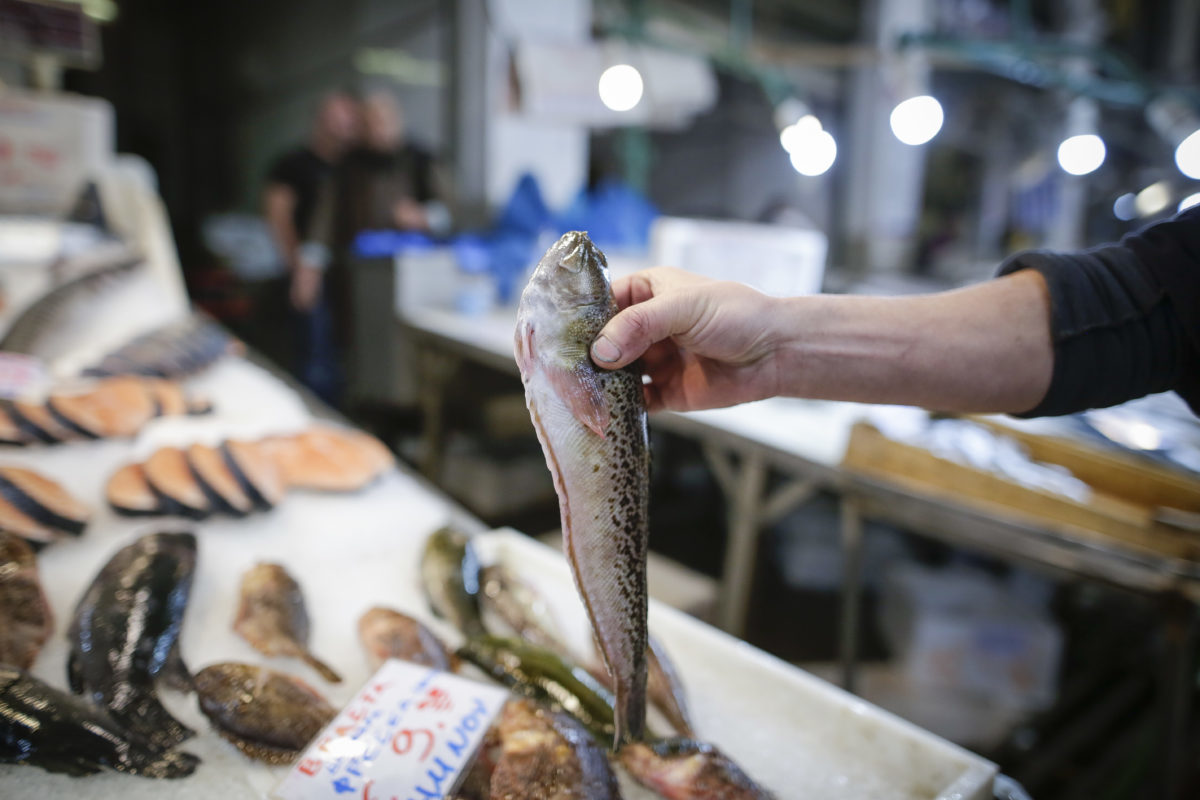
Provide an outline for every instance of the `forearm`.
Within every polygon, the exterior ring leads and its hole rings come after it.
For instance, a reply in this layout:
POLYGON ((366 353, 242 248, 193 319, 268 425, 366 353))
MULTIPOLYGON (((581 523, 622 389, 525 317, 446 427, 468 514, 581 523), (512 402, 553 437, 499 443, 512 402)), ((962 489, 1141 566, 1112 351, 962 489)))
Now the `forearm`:
POLYGON ((1054 359, 1050 328, 1049 300, 1044 280, 1035 272, 1024 272, 968 288, 934 295, 889 298, 821 295, 782 300, 787 330, 777 353, 782 395, 879 403, 910 404, 943 411, 1020 413, 1036 406, 1050 385, 1054 359))

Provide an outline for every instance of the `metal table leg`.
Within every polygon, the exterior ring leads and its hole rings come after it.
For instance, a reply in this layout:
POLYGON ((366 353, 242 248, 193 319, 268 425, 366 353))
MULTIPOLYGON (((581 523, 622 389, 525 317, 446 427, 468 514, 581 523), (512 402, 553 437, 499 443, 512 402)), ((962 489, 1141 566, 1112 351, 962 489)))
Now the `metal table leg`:
POLYGON ((840 656, 843 688, 851 692, 855 691, 857 664, 857 646, 860 623, 861 579, 861 568, 863 544, 862 517, 856 501, 850 495, 843 495, 841 503, 841 531, 844 565, 841 606, 840 656))
POLYGON ((817 481, 806 478, 797 478, 785 483, 772 493, 766 491, 768 466, 762 453, 754 450, 742 454, 741 460, 735 464, 732 455, 708 442, 703 447, 705 456, 726 498, 728 535, 719 598, 718 625, 732 635, 743 636, 754 576, 759 533, 764 526, 774 523, 794 508, 808 501, 817 490, 817 481))
POLYGON ((420 467, 423 475, 435 483, 439 481, 444 453, 446 436, 444 416, 445 406, 445 389, 450 379, 458 369, 461 360, 455 356, 427 345, 421 349, 418 360, 420 376, 419 399, 423 418, 421 463, 420 467))

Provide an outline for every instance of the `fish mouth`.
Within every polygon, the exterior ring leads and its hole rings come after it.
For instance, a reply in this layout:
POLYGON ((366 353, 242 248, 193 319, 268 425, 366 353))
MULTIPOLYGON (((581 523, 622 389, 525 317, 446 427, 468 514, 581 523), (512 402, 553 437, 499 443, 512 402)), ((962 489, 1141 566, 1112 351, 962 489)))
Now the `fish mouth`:
POLYGON ((557 261, 557 267, 577 275, 590 264, 598 262, 600 258, 598 250, 588 237, 586 232, 572 231, 563 235, 557 244, 563 253, 557 261))

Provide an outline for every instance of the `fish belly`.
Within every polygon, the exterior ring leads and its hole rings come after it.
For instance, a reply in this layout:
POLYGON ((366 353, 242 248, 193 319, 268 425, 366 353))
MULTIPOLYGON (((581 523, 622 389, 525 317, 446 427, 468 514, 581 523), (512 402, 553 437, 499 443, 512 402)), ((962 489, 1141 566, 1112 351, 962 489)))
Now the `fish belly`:
POLYGON ((647 544, 648 456, 644 411, 632 392, 641 390, 633 375, 611 372, 605 387, 610 406, 610 421, 605 437, 600 437, 579 422, 543 376, 534 374, 526 384, 530 410, 558 491, 565 552, 617 691, 616 737, 618 742, 641 739, 644 730, 646 670, 645 660, 647 595, 645 565, 647 544))

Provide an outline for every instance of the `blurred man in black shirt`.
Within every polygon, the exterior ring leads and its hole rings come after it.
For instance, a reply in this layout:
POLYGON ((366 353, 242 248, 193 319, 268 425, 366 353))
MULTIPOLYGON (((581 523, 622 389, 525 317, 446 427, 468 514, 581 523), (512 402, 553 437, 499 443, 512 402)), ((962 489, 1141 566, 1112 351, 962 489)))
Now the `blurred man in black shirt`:
POLYGON ((299 320, 299 347, 297 371, 303 382, 326 400, 336 399, 339 369, 331 349, 328 314, 321 301, 324 270, 328 266, 335 204, 335 168, 358 138, 359 116, 355 100, 345 93, 333 92, 321 100, 307 143, 280 156, 269 170, 264 196, 264 213, 287 272, 289 301, 299 320))

